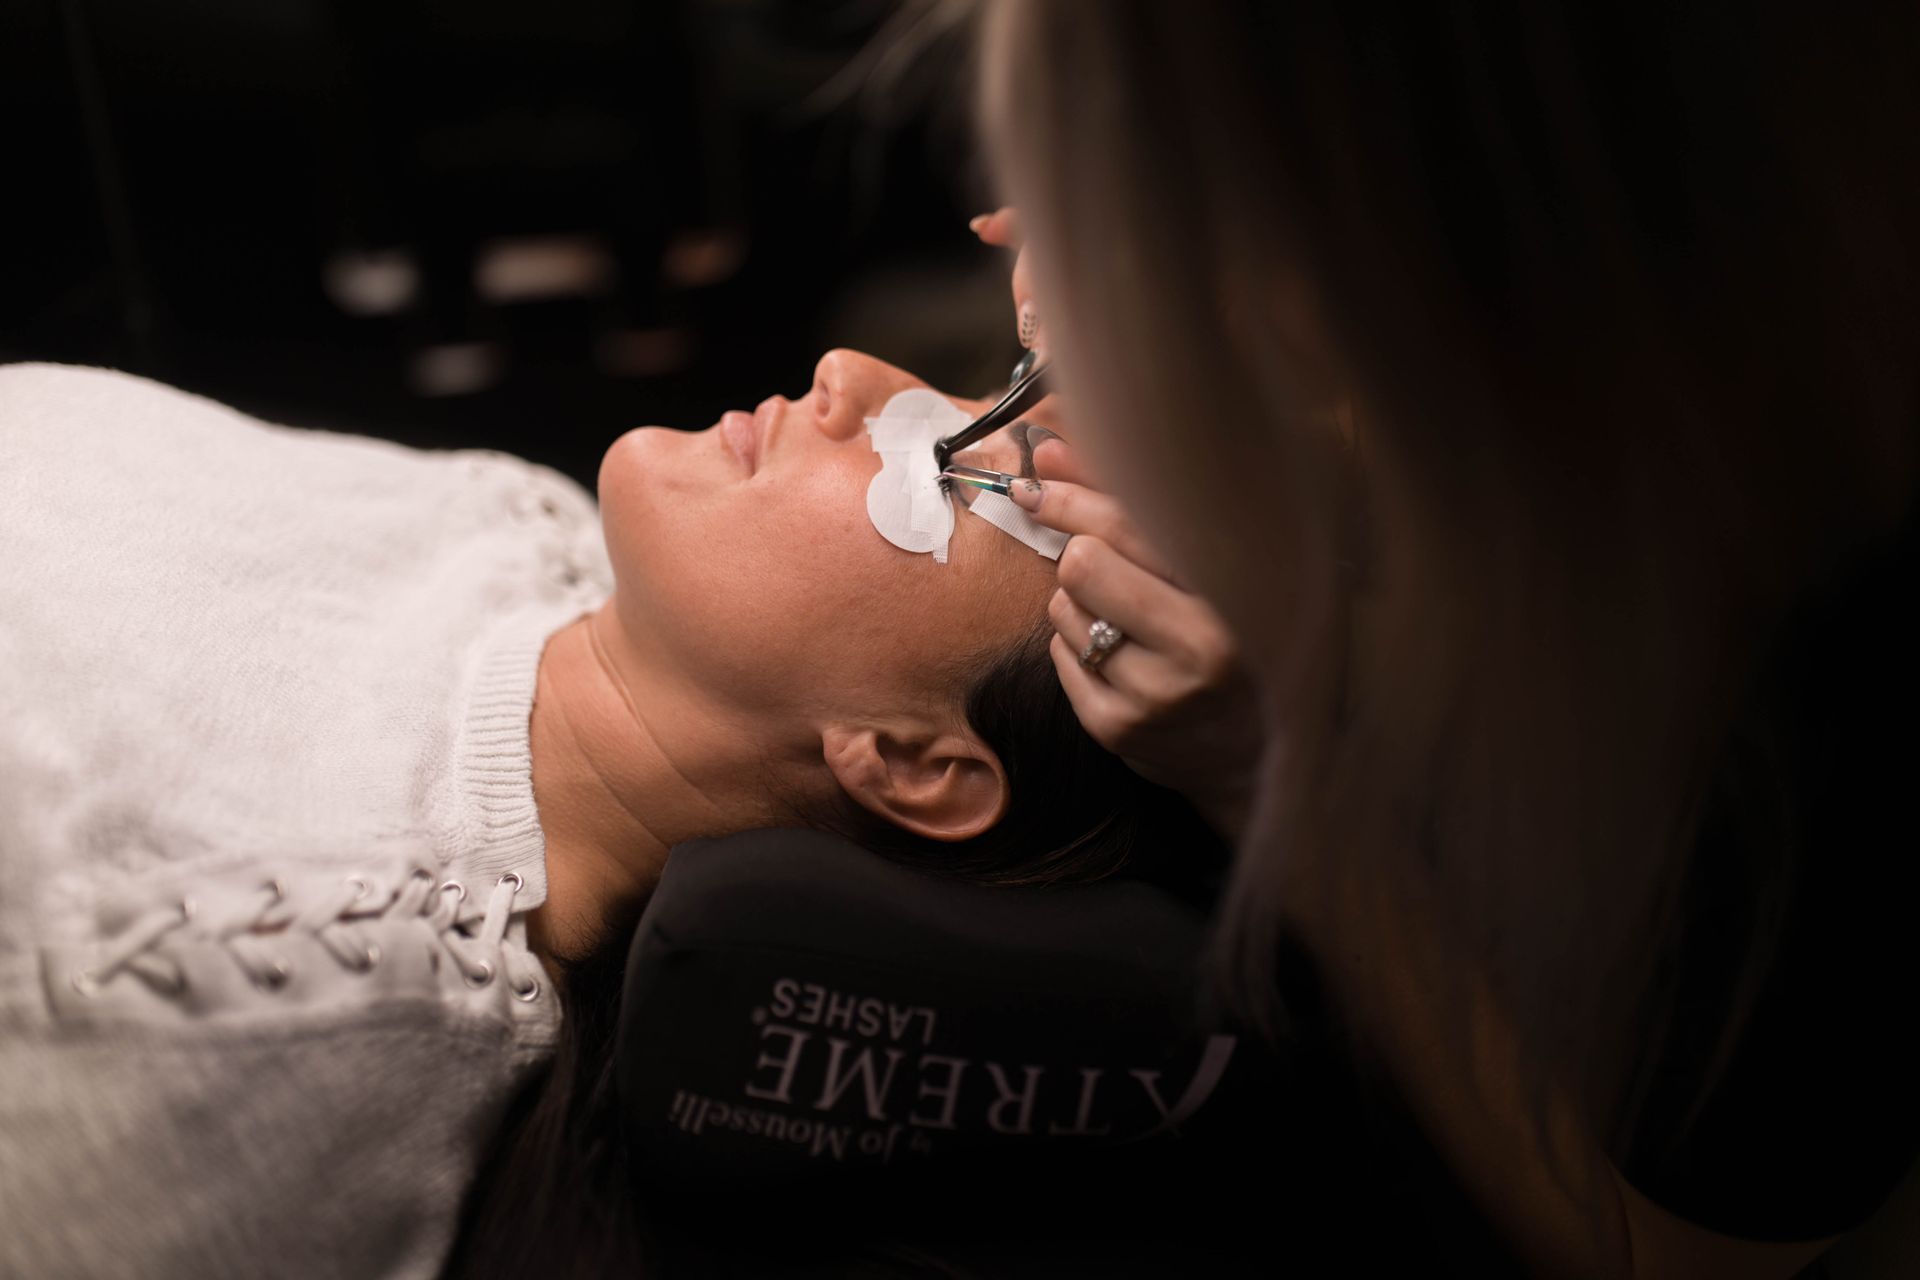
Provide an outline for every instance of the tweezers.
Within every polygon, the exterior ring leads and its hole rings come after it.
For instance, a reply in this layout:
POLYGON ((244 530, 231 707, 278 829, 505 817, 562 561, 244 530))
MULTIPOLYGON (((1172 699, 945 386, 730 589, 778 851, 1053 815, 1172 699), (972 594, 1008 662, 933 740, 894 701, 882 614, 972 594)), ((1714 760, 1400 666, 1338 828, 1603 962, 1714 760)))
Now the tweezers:
POLYGON ((1012 484, 1021 478, 1007 473, 950 463, 941 474, 942 478, 967 484, 977 488, 1010 496, 1012 484))
POLYGON ((935 460, 940 471, 948 471, 952 454, 978 442, 993 432, 1016 420, 1048 394, 1047 377, 1049 366, 1032 359, 1032 352, 1016 368, 1013 383, 1000 400, 967 426, 949 437, 936 441, 934 445, 935 460))

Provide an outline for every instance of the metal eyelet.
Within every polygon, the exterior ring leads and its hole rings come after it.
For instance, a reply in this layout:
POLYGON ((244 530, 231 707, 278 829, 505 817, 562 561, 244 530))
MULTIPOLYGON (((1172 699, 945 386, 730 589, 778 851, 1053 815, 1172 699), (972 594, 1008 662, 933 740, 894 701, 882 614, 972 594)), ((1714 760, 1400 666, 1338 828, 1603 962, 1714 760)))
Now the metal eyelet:
POLYGON ((499 877, 498 883, 505 883, 510 880, 512 881, 516 892, 524 888, 524 882, 522 878, 518 873, 512 872, 508 872, 499 877))
POLYGON ((487 961, 479 961, 480 967, 485 972, 477 978, 470 974, 465 975, 468 985, 476 989, 485 987, 490 984, 494 976, 493 966, 487 961))
POLYGON ((71 985, 81 995, 90 998, 97 998, 103 989, 102 981, 89 969, 79 969, 72 974, 71 985))
POLYGON ((269 991, 277 991, 284 987, 292 975, 290 967, 284 960, 276 958, 267 974, 254 979, 255 985, 269 991))
POLYGON ((379 947, 376 943, 368 943, 362 961, 353 966, 353 971, 363 973, 370 971, 378 962, 382 954, 379 947))
POLYGON ((538 979, 533 979, 525 989, 517 988, 512 989, 514 996, 521 1001, 530 1002, 538 998, 541 991, 541 985, 538 979))

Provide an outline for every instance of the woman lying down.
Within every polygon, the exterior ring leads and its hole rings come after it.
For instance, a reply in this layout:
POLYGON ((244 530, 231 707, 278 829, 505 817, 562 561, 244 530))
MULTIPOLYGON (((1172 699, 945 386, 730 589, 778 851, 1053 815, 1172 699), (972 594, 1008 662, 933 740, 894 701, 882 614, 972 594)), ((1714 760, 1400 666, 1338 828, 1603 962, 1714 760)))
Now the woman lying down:
MULTIPOLYGON (((0 1274, 423 1277, 438 1273, 509 1096, 555 1056, 577 1022, 568 977, 624 953, 635 917, 677 842, 771 826, 814 825, 951 874, 993 882, 1084 880, 1112 873, 1167 802, 1084 736, 1047 656, 1055 562, 983 519, 957 514, 943 564, 880 537, 865 501, 881 462, 865 423, 916 379, 865 356, 830 352, 802 399, 773 398, 702 433, 638 429, 613 442, 599 472, 599 505, 559 474, 498 452, 423 452, 368 438, 266 425, 191 395, 118 373, 32 364, 0 368, 0 1210, 0 1274)), ((963 461, 1031 475, 1029 427, 1016 423, 963 461)))

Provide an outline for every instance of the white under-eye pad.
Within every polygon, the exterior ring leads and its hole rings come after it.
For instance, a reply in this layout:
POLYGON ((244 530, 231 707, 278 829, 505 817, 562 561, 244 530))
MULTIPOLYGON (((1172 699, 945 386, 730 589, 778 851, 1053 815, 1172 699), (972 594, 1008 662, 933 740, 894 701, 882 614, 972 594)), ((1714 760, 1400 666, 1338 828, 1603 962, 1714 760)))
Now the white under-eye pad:
POLYGON ((891 543, 909 552, 931 553, 937 563, 945 564, 954 523, 951 499, 941 485, 933 447, 938 440, 956 432, 970 421, 967 415, 937 393, 922 387, 896 393, 886 404, 878 417, 865 419, 873 449, 882 456, 882 469, 870 482, 866 501, 869 518, 878 532, 891 543))
POLYGON ((1039 524, 1023 509, 1006 496, 993 491, 981 491, 975 494, 970 511, 1030 547, 1044 557, 1058 560, 1071 535, 1039 524))

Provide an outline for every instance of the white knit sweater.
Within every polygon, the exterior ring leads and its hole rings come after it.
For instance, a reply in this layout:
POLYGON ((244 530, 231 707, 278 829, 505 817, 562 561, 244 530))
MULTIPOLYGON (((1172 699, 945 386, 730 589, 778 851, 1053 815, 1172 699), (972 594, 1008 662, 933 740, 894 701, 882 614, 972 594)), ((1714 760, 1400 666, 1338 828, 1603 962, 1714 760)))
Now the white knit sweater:
POLYGON ((525 947, 524 913, 545 899, 544 842, 531 791, 528 721, 539 654, 551 633, 604 600, 613 588, 594 500, 560 474, 493 451, 425 452, 357 436, 268 425, 192 395, 117 372, 42 365, 0 366, 0 1277, 429 1277, 450 1244, 460 1200, 511 1090, 554 1045, 559 1015, 547 974, 525 947))

